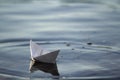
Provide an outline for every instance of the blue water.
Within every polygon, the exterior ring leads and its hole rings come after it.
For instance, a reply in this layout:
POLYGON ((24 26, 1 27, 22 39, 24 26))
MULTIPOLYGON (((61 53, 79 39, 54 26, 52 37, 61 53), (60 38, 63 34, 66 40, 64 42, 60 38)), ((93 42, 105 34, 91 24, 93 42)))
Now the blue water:
POLYGON ((60 74, 60 79, 108 79, 106 78, 116 80, 112 78, 118 78, 120 74, 120 42, 119 44, 120 38, 120 5, 119 7, 120 1, 118 0, 99 0, 101 1, 93 0, 0 0, 0 79, 5 80, 11 80, 15 79, 20 80, 25 80, 30 78, 31 80, 38 79, 44 79, 42 80, 50 79, 53 77, 52 75, 41 71, 37 71, 33 73, 29 73, 30 56, 29 43, 30 38, 35 42, 42 46, 42 47, 51 51, 58 49, 60 49, 60 52, 57 58, 57 64, 58 70, 60 74), (87 43, 92 43, 92 45, 88 45, 87 43))

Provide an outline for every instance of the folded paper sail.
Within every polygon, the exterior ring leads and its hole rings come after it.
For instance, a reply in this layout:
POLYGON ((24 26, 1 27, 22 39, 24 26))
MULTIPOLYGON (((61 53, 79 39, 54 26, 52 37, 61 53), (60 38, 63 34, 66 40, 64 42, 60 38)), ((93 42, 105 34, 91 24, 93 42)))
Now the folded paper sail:
POLYGON ((37 44, 31 40, 30 41, 30 45, 31 59, 33 60, 47 63, 55 63, 56 61, 57 56, 60 50, 55 50, 57 51, 50 52, 46 50, 45 50, 42 48, 37 44))

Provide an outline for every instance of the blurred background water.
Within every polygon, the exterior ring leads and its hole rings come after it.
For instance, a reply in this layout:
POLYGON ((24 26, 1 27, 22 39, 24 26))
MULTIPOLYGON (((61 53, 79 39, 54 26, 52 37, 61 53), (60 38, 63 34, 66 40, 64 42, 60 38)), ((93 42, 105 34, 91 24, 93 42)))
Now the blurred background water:
POLYGON ((107 78, 111 79, 119 77, 120 73, 120 42, 119 44, 120 38, 120 0, 0 0, 0 79, 5 80, 25 80, 30 78, 32 79, 41 79, 45 80, 52 77, 52 75, 45 73, 41 71, 37 71, 31 74, 29 72, 30 55, 29 46, 29 40, 31 39, 42 46, 44 48, 53 51, 51 50, 61 49, 60 53, 57 59, 58 70, 60 74, 60 78, 65 79, 100 79, 107 78))

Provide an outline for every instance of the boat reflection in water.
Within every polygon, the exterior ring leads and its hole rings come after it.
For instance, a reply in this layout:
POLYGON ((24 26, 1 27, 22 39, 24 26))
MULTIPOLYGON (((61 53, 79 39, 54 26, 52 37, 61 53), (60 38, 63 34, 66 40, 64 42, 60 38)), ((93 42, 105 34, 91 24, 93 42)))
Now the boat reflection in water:
POLYGON ((31 60, 30 63, 30 72, 32 73, 36 71, 40 70, 44 72, 52 74, 54 76, 58 76, 59 78, 59 73, 57 68, 57 64, 55 63, 47 63, 36 61, 31 60))

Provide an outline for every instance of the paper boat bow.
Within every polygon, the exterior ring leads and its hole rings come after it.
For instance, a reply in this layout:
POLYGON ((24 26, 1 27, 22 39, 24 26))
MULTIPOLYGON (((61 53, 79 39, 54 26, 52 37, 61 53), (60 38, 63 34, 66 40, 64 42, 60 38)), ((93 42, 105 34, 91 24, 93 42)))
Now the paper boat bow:
POLYGON ((41 48, 40 46, 31 40, 30 41, 30 45, 31 59, 33 60, 47 63, 55 63, 56 61, 57 56, 60 50, 58 50, 50 52, 41 48))

